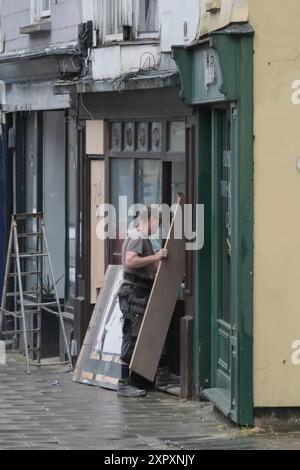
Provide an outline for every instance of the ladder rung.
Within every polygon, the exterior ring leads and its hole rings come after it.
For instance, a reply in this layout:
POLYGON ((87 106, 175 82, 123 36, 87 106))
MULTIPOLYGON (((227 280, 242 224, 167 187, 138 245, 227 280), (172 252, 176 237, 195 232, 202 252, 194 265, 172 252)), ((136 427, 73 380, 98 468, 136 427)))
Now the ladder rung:
MULTIPOLYGON (((24 333, 24 330, 12 330, 8 331, 5 331, 1 332, 1 335, 4 336, 12 336, 16 334, 20 334, 24 333)), ((26 329, 26 332, 29 333, 38 333, 42 331, 39 329, 26 329)))
MULTIPOLYGON (((39 310, 28 310, 25 308, 29 306, 25 303, 24 305, 25 309, 24 311, 25 315, 29 315, 40 314, 40 310, 42 310, 54 315, 58 317, 60 316, 60 312, 49 309, 44 303, 43 306, 39 306, 39 310)), ((5 315, 6 316, 11 316, 16 317, 20 319, 22 319, 22 315, 20 311, 18 312, 14 312, 8 311, 3 309, 3 310, 0 309, 5 315)), ((57 306, 57 302, 51 306, 57 306)), ((63 317, 64 316, 64 312, 62 312, 63 317)), ((33 306, 29 307, 32 308, 32 307, 33 306)))
POLYGON ((22 220, 30 218, 40 218, 42 217, 42 213, 24 213, 22 214, 15 214, 14 217, 15 220, 22 220))
MULTIPOLYGON (((25 308, 24 312, 25 310, 25 315, 27 316, 29 315, 40 314, 40 310, 26 310, 25 308)), ((18 314, 18 315, 22 315, 20 311, 18 314)), ((22 316, 19 317, 22 319, 22 316)))
POLYGON ((4 313, 6 315, 12 316, 16 315, 16 312, 12 312, 0 307, 0 312, 4 313))
MULTIPOLYGON (((41 350, 41 348, 35 347, 37 348, 29 347, 28 348, 28 353, 33 352, 40 352, 41 350)), ((17 351, 24 353, 25 353, 24 346, 23 348, 17 349, 17 351)), ((9 351, 9 353, 10 353, 14 351, 9 351)))
POLYGON ((25 303, 24 306, 26 309, 27 307, 29 308, 40 307, 38 308, 46 307, 50 307, 58 304, 56 303, 58 302, 51 302, 49 303, 25 303))
MULTIPOLYGON (((27 276, 36 276, 40 275, 41 277, 42 273, 40 272, 22 272, 20 273, 22 277, 27 276)), ((16 272, 14 273, 10 273, 9 272, 8 277, 14 277, 18 276, 18 273, 16 272)))
POLYGON ((52 310, 46 307, 42 307, 42 310, 47 312, 48 313, 52 314, 58 317, 60 316, 59 312, 52 310))
POLYGON ((19 312, 14 312, 6 311, 5 313, 4 311, 4 316, 7 317, 12 317, 16 319, 22 320, 22 314, 19 312))
POLYGON ((40 368, 45 367, 52 367, 64 365, 70 364, 69 361, 63 361, 65 362, 51 363, 30 363, 31 368, 32 367, 36 367, 40 368))
MULTIPOLYGON (((46 257, 47 255, 47 253, 23 253, 19 255, 19 258, 30 258, 35 257, 33 258, 38 257, 46 257)), ((12 254, 14 255, 10 255, 14 258, 18 257, 17 256, 16 254, 12 254)))
MULTIPOLYGON (((40 295, 40 293, 36 291, 25 291, 24 290, 23 295, 40 295)), ((20 292, 10 292, 12 293, 7 293, 6 296, 8 297, 12 297, 19 296, 20 294, 20 292)))
POLYGON ((25 238, 29 236, 36 236, 38 237, 43 235, 43 233, 41 232, 33 232, 31 233, 26 233, 18 234, 18 238, 25 238))

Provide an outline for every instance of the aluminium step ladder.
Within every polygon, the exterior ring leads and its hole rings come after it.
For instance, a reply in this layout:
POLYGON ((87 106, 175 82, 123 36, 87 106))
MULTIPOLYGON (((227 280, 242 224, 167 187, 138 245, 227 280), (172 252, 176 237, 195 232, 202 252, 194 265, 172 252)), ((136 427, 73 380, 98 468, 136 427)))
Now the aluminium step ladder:
POLYGON ((54 276, 53 266, 51 260, 42 213, 16 214, 12 216, 4 282, 0 312, 0 338, 7 341, 11 338, 10 342, 20 351, 24 352, 26 357, 27 373, 30 374, 32 365, 40 367, 50 365, 69 364, 71 372, 73 368, 71 356, 65 328, 63 315, 54 276), (67 354, 68 361, 57 364, 46 364, 41 362, 41 351, 42 341, 41 328, 43 311, 59 317, 62 334, 67 354), (44 285, 43 276, 46 266, 49 273, 48 277, 53 295, 50 301, 43 301, 44 285))

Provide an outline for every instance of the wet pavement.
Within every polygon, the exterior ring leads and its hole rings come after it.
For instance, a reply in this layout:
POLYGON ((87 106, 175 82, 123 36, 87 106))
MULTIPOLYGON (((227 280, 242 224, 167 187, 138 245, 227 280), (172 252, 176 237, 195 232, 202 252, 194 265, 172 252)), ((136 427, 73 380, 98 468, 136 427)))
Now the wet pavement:
POLYGON ((130 400, 117 398, 117 393, 77 384, 72 381, 72 376, 63 367, 50 367, 34 370, 31 376, 26 375, 22 357, 8 356, 8 366, 0 366, 0 450, 104 450, 108 451, 123 450, 165 450, 172 451, 181 450, 220 449, 300 449, 300 432, 276 434, 270 430, 239 430, 216 414, 210 404, 185 402, 162 393, 152 392, 146 398, 130 400))

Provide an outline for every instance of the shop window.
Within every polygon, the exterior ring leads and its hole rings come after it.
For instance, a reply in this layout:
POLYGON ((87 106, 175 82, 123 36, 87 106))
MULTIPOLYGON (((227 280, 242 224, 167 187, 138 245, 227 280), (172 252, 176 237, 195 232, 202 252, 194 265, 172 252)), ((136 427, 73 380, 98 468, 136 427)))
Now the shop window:
POLYGON ((149 149, 149 123, 139 123, 138 126, 137 143, 137 147, 138 151, 143 152, 147 152, 149 149))
POLYGON ((69 127, 69 148, 67 164, 67 186, 66 217, 66 231, 67 243, 66 248, 67 252, 66 267, 66 299, 68 306, 73 306, 73 303, 76 296, 76 270, 77 266, 76 257, 76 246, 77 242, 76 238, 77 224, 77 206, 78 202, 77 187, 77 156, 74 148, 72 142, 76 141, 76 128, 70 124, 69 127))
POLYGON ((109 143, 110 152, 114 155, 120 153, 133 153, 135 157, 142 153, 151 153, 155 158, 163 157, 168 161, 172 160, 173 155, 183 161, 186 149, 185 121, 157 121, 151 122, 147 121, 137 122, 114 122, 110 124, 109 143))
POLYGON ((161 152, 162 148, 162 128, 161 123, 153 123, 151 127, 151 150, 154 152, 161 152))
MULTIPOLYGON (((124 123, 112 123, 110 130, 110 151, 114 153, 125 152, 145 153, 150 152, 157 154, 163 154, 163 141, 164 143, 163 127, 161 122, 126 122, 124 123)), ((179 145, 176 152, 180 151, 180 147, 179 145)), ((178 136, 178 141, 182 136, 182 135, 178 136)), ((184 132, 183 137, 184 139, 184 132)))
POLYGON ((173 162, 172 167, 172 179, 171 183, 172 197, 172 204, 175 204, 177 201, 177 195, 180 193, 185 194, 186 174, 186 163, 184 162, 173 162))
MULTIPOLYGON (((143 204, 147 206, 154 204, 161 204, 162 200, 162 161, 154 159, 127 159, 111 158, 111 204, 115 207, 117 215, 117 238, 113 243, 113 262, 117 264, 122 264, 122 248, 124 241, 127 237, 127 231, 128 223, 132 223, 132 218, 127 218, 128 214, 122 211, 119 198, 126 196, 128 209, 135 203, 143 204)), ((160 249, 154 236, 154 248, 160 249)))
POLYGON ((139 187, 138 202, 147 206, 154 204, 161 204, 162 184, 161 172, 162 168, 160 160, 139 160, 138 170, 139 168, 138 181, 139 187))
MULTIPOLYGON (((127 196, 129 208, 133 203, 148 205, 172 204, 176 202, 178 193, 185 193, 185 140, 185 122, 179 120, 174 122, 163 120, 151 121, 111 122, 109 128, 109 136, 110 148, 109 152, 110 186, 110 201, 115 207, 120 218, 117 228, 117 240, 110 243, 110 264, 122 264, 122 255, 121 257, 123 242, 127 235, 127 229, 126 220, 129 224, 132 220, 127 220, 127 213, 120 213, 124 210, 119 205, 119 196, 127 196)), ((154 249, 160 249, 159 240, 154 240, 154 249)))
POLYGON ((110 148, 112 151, 119 152, 122 150, 122 127, 120 123, 115 123, 111 125, 110 140, 110 148))
POLYGON ((135 127, 134 123, 125 123, 124 126, 124 149, 126 152, 130 152, 135 150, 135 127))
POLYGON ((117 217, 117 239, 113 241, 113 260, 115 264, 122 264, 122 258, 121 256, 123 243, 127 236, 126 224, 127 218, 127 213, 122 212, 120 205, 120 197, 127 196, 128 208, 134 203, 134 192, 135 170, 134 160, 126 159, 117 159, 112 159, 110 168, 111 172, 111 202, 116 211, 117 217))
POLYGON ((173 153, 184 152, 185 150, 185 126, 184 122, 170 122, 167 127, 168 127, 167 131, 168 151, 173 153))
MULTIPOLYGON (((64 111, 49 111, 43 113, 43 209, 44 219, 50 253, 53 266, 54 276, 57 286, 59 298, 63 299, 65 295, 65 229, 66 225, 65 214, 65 164, 65 126, 64 128, 65 115, 64 111)), ((50 273, 48 263, 44 263, 44 280, 50 279, 50 273)))

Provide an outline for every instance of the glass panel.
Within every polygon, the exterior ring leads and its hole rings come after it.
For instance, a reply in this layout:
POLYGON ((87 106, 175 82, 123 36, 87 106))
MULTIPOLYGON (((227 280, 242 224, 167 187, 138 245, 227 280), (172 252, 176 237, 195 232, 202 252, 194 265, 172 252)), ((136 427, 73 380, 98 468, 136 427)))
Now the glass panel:
POLYGON ((37 145, 37 113, 35 112, 29 115, 26 124, 26 143, 27 141, 26 150, 26 181, 25 185, 26 213, 33 213, 37 212, 37 145))
POLYGON ((185 152, 185 123, 183 122, 171 122, 168 126, 168 151, 176 153, 181 152, 179 153, 185 152))
POLYGON ((122 21, 122 0, 106 0, 106 34, 110 35, 115 34, 120 34, 123 32, 122 21))
POLYGON ((162 165, 160 161, 156 160, 139 160, 139 203, 144 204, 148 206, 152 204, 161 204, 162 196, 162 180, 161 176, 162 172, 162 165))
POLYGON ((76 131, 76 129, 71 121, 69 128, 69 144, 68 167, 68 180, 67 203, 67 250, 68 248, 67 267, 66 298, 69 302, 76 298, 76 288, 75 290, 76 282, 76 218, 77 196, 77 169, 76 152, 72 144, 73 141, 76 142, 71 134, 76 131))
POLYGON ((153 123, 152 126, 152 130, 151 137, 152 141, 151 150, 154 152, 160 152, 162 147, 162 128, 161 123, 153 123))
POLYGON ((115 123, 111 125, 110 130, 110 149, 117 152, 120 152, 122 147, 122 124, 120 123, 115 123))
POLYGON ((175 204, 177 201, 177 197, 178 193, 186 194, 186 166, 184 162, 173 162, 172 165, 172 204, 175 204))
POLYGON ((42 15, 46 16, 46 15, 50 14, 50 0, 43 0, 41 1, 42 5, 41 9, 42 15))
MULTIPOLYGON (((25 178, 25 211, 29 214, 36 213, 38 208, 37 191, 38 165, 37 152, 38 154, 37 144, 38 140, 37 136, 38 120, 38 116, 36 112, 29 114, 26 123, 26 143, 25 178)), ((37 249, 37 237, 27 237, 25 244, 26 252, 35 252, 37 249)), ((35 220, 26 220, 25 225, 25 231, 31 233, 37 232, 37 224, 35 220)), ((26 272, 32 272, 37 271, 37 260, 32 258, 26 260, 26 272)), ((36 287, 36 279, 30 278, 26 278, 26 290, 34 290, 36 287)))
POLYGON ((229 323, 231 322, 231 246, 232 242, 231 238, 232 234, 232 188, 231 165, 231 131, 230 114, 229 113, 224 113, 223 122, 223 151, 220 155, 220 174, 221 178, 220 185, 220 255, 220 274, 221 278, 220 287, 220 319, 224 320, 229 323))
POLYGON ((121 211, 119 198, 122 196, 127 196, 128 200, 128 209, 134 202, 134 160, 126 159, 111 159, 111 202, 115 207, 118 219, 117 234, 117 239, 113 243, 113 255, 115 264, 122 264, 122 248, 124 240, 126 239, 127 233, 126 227, 127 213, 121 211))
POLYGON ((139 151, 143 152, 147 152, 149 149, 149 128, 150 124, 148 123, 139 123, 138 126, 137 145, 139 151))
POLYGON ((133 123, 125 123, 124 126, 124 139, 123 137, 124 145, 124 150, 128 152, 133 151, 134 151, 135 147, 135 127, 133 123))
POLYGON ((213 323, 213 352, 214 356, 213 367, 212 387, 219 390, 222 406, 230 410, 234 410, 236 406, 235 395, 235 383, 236 357, 235 332, 232 307, 232 246, 234 242, 232 230, 233 216, 233 152, 232 139, 233 131, 230 107, 226 110, 213 110, 213 117, 213 155, 216 180, 218 190, 213 192, 213 212, 216 212, 217 220, 215 238, 216 244, 213 251, 213 265, 217 268, 213 275, 213 284, 217 291, 213 299, 213 308, 216 319, 213 323))
POLYGON ((158 32, 158 7, 157 0, 140 0, 139 5, 140 11, 140 15, 139 30, 141 33, 158 32))
MULTIPOLYGON (((155 160, 139 160, 139 191, 138 202, 147 206, 149 206, 162 203, 162 165, 161 161, 155 160)), ((158 251, 161 247, 160 233, 153 234, 152 243, 154 251, 158 251)))
MULTIPOLYGON (((65 142, 64 111, 51 111, 44 113, 43 117, 44 135, 43 151, 44 155, 44 163, 43 167, 44 179, 44 218, 47 237, 54 273, 54 277, 57 284, 58 294, 60 298, 64 298, 65 292, 65 142)), ((50 276, 50 271, 48 263, 44 263, 44 271, 43 276, 46 283, 50 276)))

